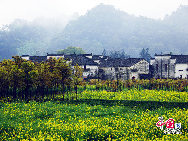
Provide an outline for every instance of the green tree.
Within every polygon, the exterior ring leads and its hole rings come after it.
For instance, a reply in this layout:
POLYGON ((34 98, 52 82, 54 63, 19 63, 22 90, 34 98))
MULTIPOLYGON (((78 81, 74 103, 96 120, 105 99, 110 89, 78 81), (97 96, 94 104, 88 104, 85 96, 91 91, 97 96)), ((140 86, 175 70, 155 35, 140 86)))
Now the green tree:
POLYGON ((78 54, 84 54, 85 52, 82 48, 78 47, 67 47, 66 49, 60 50, 57 51, 57 54, 75 54, 73 53, 78 54))
POLYGON ((141 52, 140 53, 140 57, 145 59, 145 60, 149 62, 151 58, 151 55, 149 53, 149 48, 145 49, 143 48, 141 52))
POLYGON ((2 66, 2 64, 0 64, 0 97, 7 97, 8 92, 7 92, 9 85, 8 77, 9 78, 8 72, 5 66, 2 66))
POLYGON ((40 63, 35 63, 35 70, 34 70, 36 74, 34 78, 33 77, 34 83, 34 85, 37 89, 37 95, 41 95, 42 97, 43 99, 45 94, 45 89, 51 88, 53 87, 52 83, 53 85, 52 72, 51 74, 49 67, 50 69, 50 65, 46 62, 42 62, 40 63))
POLYGON ((53 75, 54 74, 53 76, 55 76, 59 78, 60 80, 61 86, 63 90, 63 99, 64 101, 65 86, 70 85, 72 80, 72 71, 70 63, 69 63, 65 60, 63 58, 59 58, 58 61, 57 59, 54 67, 53 75))
POLYGON ((36 72, 33 70, 35 70, 35 66, 33 62, 29 61, 25 61, 24 63, 23 61, 20 68, 22 69, 24 78, 24 84, 25 96, 25 100, 28 100, 29 96, 31 99, 31 96, 29 92, 29 89, 33 87, 34 79, 32 79, 36 77, 36 72))
POLYGON ((12 65, 12 68, 9 74, 9 80, 10 82, 9 83, 13 90, 13 98, 16 99, 17 97, 17 90, 21 87, 23 83, 22 83, 24 79, 22 70, 20 69, 19 69, 18 65, 14 64, 16 65, 12 65))
POLYGON ((2 61, 0 68, 1 66, 1 72, 0 72, 1 74, 0 79, 4 81, 1 86, 3 92, 5 92, 5 94, 10 90, 12 91, 10 95, 10 92, 9 95, 13 97, 15 100, 18 96, 17 94, 17 90, 18 90, 23 86, 23 82, 25 78, 24 78, 22 69, 20 68, 21 64, 24 60, 20 57, 16 56, 12 58, 14 58, 14 62, 13 60, 3 60, 3 63, 2 61), (7 86, 3 85, 6 84, 7 86))
POLYGON ((107 51, 104 49, 102 53, 103 56, 107 56, 107 51))
POLYGON ((76 100, 77 98, 77 92, 78 94, 77 89, 78 85, 80 85, 83 80, 83 70, 80 66, 76 65, 74 67, 74 73, 73 78, 74 84, 74 88, 76 92, 76 100))
MULTIPOLYGON (((55 58, 51 58, 48 60, 44 62, 39 63, 37 62, 33 63, 33 62, 22 59, 20 56, 13 56, 13 60, 3 60, 0 64, 0 97, 10 97, 14 99, 16 99, 20 96, 19 98, 25 99, 27 101, 32 98, 40 98, 44 98, 44 96, 49 93, 45 93, 48 92, 49 88, 54 90, 55 87, 55 94, 57 89, 58 90, 62 89, 63 93, 63 98, 64 100, 64 96, 66 87, 69 87, 73 84, 79 85, 82 80, 82 69, 78 66, 75 67, 75 74, 72 73, 73 69, 71 67, 70 63, 62 58, 57 59, 55 58)), ((53 97, 54 99, 54 91, 52 91, 53 97)))

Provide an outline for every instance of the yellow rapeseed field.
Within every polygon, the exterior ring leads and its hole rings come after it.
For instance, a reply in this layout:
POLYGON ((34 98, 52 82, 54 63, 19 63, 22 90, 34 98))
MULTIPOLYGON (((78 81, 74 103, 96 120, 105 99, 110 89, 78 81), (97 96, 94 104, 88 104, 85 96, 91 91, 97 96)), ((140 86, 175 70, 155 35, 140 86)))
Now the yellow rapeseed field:
POLYGON ((1 103, 0 108, 0 140, 30 140, 43 141, 50 140, 48 141, 57 140, 126 140, 188 140, 188 110, 185 108, 168 108, 162 107, 155 109, 151 110, 145 109, 140 108, 139 105, 133 107, 120 105, 116 104, 112 105, 105 104, 107 105, 93 105, 82 103, 61 103, 49 101, 40 103, 41 102, 17 103, 1 103), (166 121, 169 118, 173 118, 176 122, 181 123, 182 127, 182 135, 165 135, 156 125, 159 116, 163 116, 166 121))
POLYGON ((109 92, 105 90, 101 91, 87 91, 87 90, 81 93, 79 96, 80 99, 97 99, 114 100, 128 100, 145 101, 155 101, 164 102, 162 101, 171 102, 188 102, 188 92, 169 91, 159 90, 160 91, 155 90, 151 90, 143 89, 145 90, 129 89, 131 90, 126 90, 118 92, 109 92))

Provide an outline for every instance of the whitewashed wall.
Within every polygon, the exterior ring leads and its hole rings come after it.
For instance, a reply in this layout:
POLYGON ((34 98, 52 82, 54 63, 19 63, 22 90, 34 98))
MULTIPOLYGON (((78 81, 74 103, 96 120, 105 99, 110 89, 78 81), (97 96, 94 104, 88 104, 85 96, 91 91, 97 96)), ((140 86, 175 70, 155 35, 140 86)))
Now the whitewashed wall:
POLYGON ((157 78, 174 78, 175 76, 175 64, 176 60, 175 59, 171 59, 171 56, 169 55, 166 56, 162 55, 160 56, 155 56, 155 59, 152 59, 150 62, 154 69, 154 77, 157 78), (165 67, 166 65, 167 69, 166 71, 165 67))
POLYGON ((187 78, 188 74, 188 64, 176 64, 175 67, 175 76, 176 78, 180 78, 182 74, 182 78, 187 78))
MULTIPOLYGON (((83 72, 83 76, 86 77, 89 75, 96 75, 96 72, 98 72, 98 66, 88 65, 86 65, 86 69, 89 69, 89 71, 85 71, 83 72)), ((84 69, 84 65, 82 65, 81 68, 84 69)))
POLYGON ((137 69, 138 70, 138 74, 148 74, 149 72, 149 63, 147 61, 143 60, 141 60, 141 61, 137 63, 130 67, 130 69, 137 69))
POLYGON ((147 61, 143 60, 141 60, 141 61, 137 63, 130 67, 118 67, 118 68, 117 72, 114 67, 103 67, 99 69, 103 69, 106 75, 110 76, 113 79, 117 79, 116 76, 117 73, 120 73, 118 74, 119 78, 120 79, 124 79, 124 80, 128 79, 132 79, 132 77, 135 77, 135 79, 139 79, 139 74, 148 74, 149 72, 149 63, 147 61), (135 72, 130 70, 138 70, 135 72))
POLYGON ((51 58, 49 57, 59 59, 60 57, 64 58, 64 54, 63 56, 47 56, 47 59, 51 58))
POLYGON ((100 60, 95 60, 93 61, 99 64, 100 62, 100 60))
POLYGON ((88 57, 86 58, 92 59, 92 55, 89 55, 85 57, 88 57))
POLYGON ((25 56, 20 58, 23 58, 21 59, 29 60, 29 56, 25 56))

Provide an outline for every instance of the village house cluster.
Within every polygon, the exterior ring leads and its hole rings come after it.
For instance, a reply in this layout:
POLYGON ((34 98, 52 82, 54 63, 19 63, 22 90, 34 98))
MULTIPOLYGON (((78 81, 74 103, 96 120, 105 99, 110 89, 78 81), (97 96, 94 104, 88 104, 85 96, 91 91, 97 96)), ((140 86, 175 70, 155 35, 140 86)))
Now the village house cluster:
POLYGON ((78 65, 83 68, 83 75, 84 79, 92 79, 115 80, 119 79, 123 80, 134 79, 138 79, 161 78, 171 78, 173 79, 178 78, 182 79, 183 78, 188 79, 188 55, 181 55, 163 54, 157 55, 156 53, 154 58, 151 58, 150 62, 147 62, 145 59, 141 58, 129 58, 125 59, 117 58, 111 58, 108 56, 99 55, 87 54, 72 54, 68 55, 60 54, 48 54, 45 56, 36 56, 22 55, 22 59, 30 60, 34 62, 40 62, 45 61, 51 57, 57 59, 61 57, 71 62, 72 66, 78 65))

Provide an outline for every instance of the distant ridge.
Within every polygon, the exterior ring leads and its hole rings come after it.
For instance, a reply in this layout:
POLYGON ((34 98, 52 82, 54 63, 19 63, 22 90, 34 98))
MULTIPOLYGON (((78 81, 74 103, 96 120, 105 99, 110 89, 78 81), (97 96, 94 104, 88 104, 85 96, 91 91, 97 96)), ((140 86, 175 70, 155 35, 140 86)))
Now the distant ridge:
POLYGON ((23 20, 16 20, 10 24, 0 29, 0 60, 11 58, 12 56, 26 54, 34 56, 40 55, 44 55, 48 52, 53 53, 60 49, 64 49, 70 46, 77 47, 81 47, 86 53, 101 54, 105 48, 107 54, 111 51, 123 51, 131 57, 140 57, 139 54, 143 48, 149 48, 149 53, 152 55, 162 53, 167 53, 171 52, 174 54, 188 54, 188 6, 181 6, 170 15, 166 16, 163 20, 156 20, 144 17, 139 17, 128 14, 120 10, 115 9, 113 6, 109 5, 100 4, 87 12, 85 15, 74 18, 65 26, 66 21, 62 19, 61 23, 51 22, 47 20, 30 22, 23 20), (42 25, 41 23, 46 23, 46 25, 42 25))
POLYGON ((100 4, 86 13, 86 15, 82 16, 76 20, 71 22, 66 26, 64 30, 60 35, 56 37, 56 41, 52 44, 59 49, 68 46, 77 46, 81 47, 88 52, 92 52, 97 54, 102 52, 103 49, 112 50, 119 50, 124 49, 126 53, 134 57, 138 57, 140 52, 142 48, 149 48, 151 54, 163 52, 169 52, 184 53, 188 54, 188 16, 188 6, 183 6, 179 7, 177 11, 173 12, 172 15, 164 17, 164 20, 157 20, 151 19, 144 17, 137 17, 116 9, 113 6, 109 5, 100 4), (172 24, 176 22, 178 24, 172 24))

